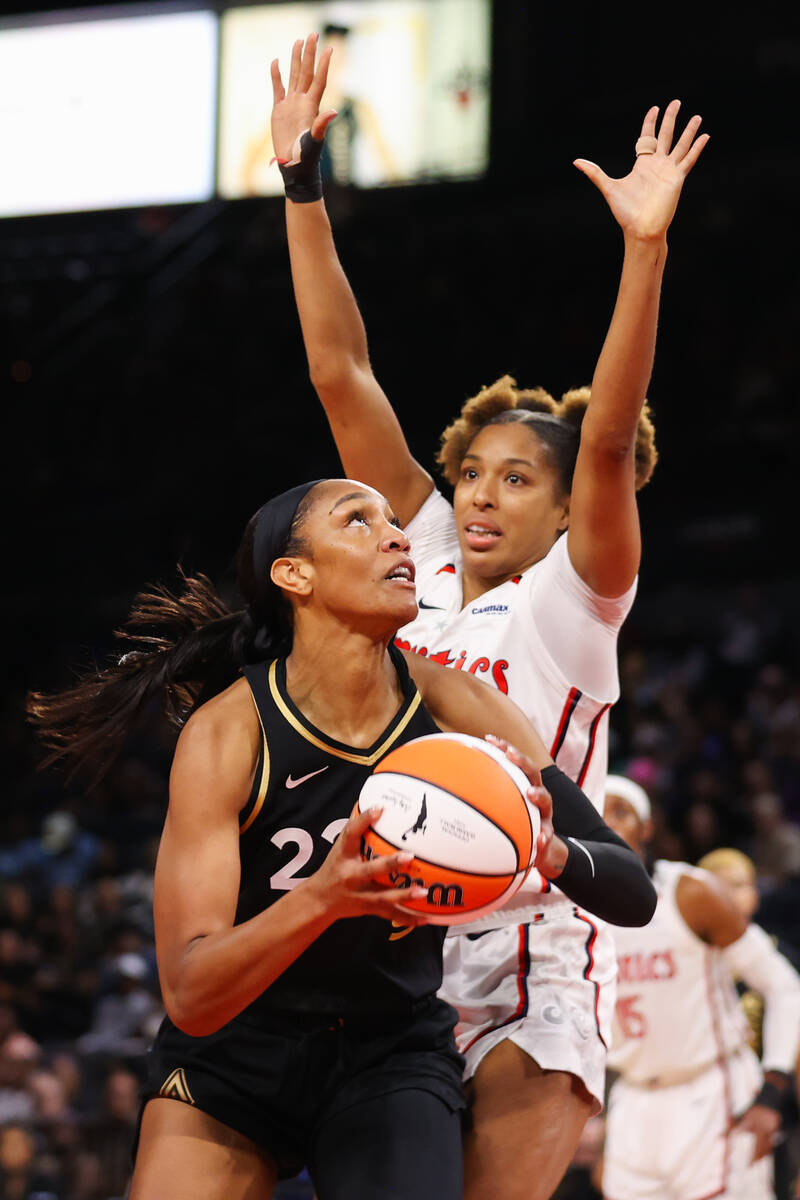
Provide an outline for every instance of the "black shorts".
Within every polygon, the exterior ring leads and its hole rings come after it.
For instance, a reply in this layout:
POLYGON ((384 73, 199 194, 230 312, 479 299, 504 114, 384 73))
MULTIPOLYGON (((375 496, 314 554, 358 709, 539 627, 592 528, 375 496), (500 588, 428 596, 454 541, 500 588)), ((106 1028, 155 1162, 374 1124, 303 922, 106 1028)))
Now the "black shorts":
MULTIPOLYGON (((346 1189, 324 1187, 326 1178, 345 1168, 348 1157, 363 1172, 367 1150, 385 1142, 382 1161, 389 1151, 403 1172, 422 1166, 426 1144, 432 1148, 430 1171, 439 1166, 444 1177, 457 1170, 460 1189, 460 1111, 464 1106, 462 1083, 463 1060, 452 1037, 456 1011, 433 995, 402 1015, 335 1017, 318 1014, 270 1012, 268 1029, 237 1018, 212 1035, 195 1038, 184 1034, 165 1018, 148 1057, 144 1098, 167 1097, 193 1105, 266 1149, 276 1162, 280 1179, 290 1177, 307 1165, 320 1195, 346 1194, 346 1189)), ((460 1195, 444 1179, 428 1194, 442 1198, 460 1195)), ((404 1195, 388 1187, 376 1179, 376 1195, 404 1195)), ((367 1195, 361 1187, 350 1194, 367 1195)))

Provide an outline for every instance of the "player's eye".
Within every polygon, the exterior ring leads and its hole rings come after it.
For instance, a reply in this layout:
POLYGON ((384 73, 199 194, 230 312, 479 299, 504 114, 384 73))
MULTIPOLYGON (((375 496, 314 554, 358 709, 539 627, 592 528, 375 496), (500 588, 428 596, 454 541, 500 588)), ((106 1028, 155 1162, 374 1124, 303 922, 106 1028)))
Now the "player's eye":
POLYGON ((461 475, 462 479, 469 480, 473 480, 477 478, 477 472, 474 468, 470 467, 462 468, 461 475))
POLYGON ((519 484, 527 482, 524 477, 516 473, 510 473, 507 477, 507 482, 514 484, 519 484))
POLYGON ((351 513, 348 518, 347 524, 350 525, 354 523, 361 524, 368 524, 368 520, 363 511, 359 510, 358 511, 351 513))
POLYGON ((398 517, 394 516, 394 517, 390 518, 390 524, 399 530, 403 530, 403 526, 398 517))

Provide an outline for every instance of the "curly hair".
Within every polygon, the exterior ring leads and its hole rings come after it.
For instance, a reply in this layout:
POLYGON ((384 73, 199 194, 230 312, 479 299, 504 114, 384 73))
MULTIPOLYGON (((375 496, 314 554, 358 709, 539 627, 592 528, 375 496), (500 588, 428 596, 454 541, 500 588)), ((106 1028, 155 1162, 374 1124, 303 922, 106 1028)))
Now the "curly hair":
MULTIPOLYGON (((454 487, 459 478, 463 459, 476 435, 486 426, 525 422, 545 445, 558 472, 562 491, 569 494, 579 445, 581 425, 591 396, 591 388, 585 387, 568 390, 559 402, 542 388, 519 389, 511 376, 506 374, 465 402, 459 415, 443 432, 437 460, 447 481, 454 487)), ((645 402, 638 424, 635 451, 636 489, 642 488, 651 478, 658 456, 655 444, 655 431, 649 408, 645 402)))

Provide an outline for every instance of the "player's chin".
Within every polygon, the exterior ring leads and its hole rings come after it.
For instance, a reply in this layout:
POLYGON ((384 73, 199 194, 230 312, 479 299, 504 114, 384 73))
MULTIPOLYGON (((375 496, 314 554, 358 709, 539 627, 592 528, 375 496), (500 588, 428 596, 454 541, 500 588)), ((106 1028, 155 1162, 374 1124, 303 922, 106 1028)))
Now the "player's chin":
POLYGON ((393 605, 392 612, 393 620, 396 624, 396 628, 400 628, 414 620, 418 614, 418 606, 415 596, 412 594, 410 598, 406 599, 402 604, 393 605))

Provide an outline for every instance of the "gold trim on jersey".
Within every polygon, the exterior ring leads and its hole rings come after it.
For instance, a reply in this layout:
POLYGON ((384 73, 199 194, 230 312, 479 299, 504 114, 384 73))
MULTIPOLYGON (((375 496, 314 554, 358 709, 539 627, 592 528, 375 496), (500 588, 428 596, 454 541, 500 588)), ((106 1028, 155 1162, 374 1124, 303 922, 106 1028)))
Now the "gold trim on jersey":
POLYGON ((251 826, 259 814, 264 803, 268 788, 270 775, 270 755, 266 735, 256 699, 250 687, 249 690, 257 714, 262 735, 262 755, 261 778, 258 793, 252 809, 248 817, 240 827, 239 832, 240 836, 251 826))
POLYGON ((416 692, 402 718, 392 732, 372 754, 368 755, 346 752, 315 735, 298 719, 287 705, 280 693, 276 677, 278 660, 274 660, 269 669, 269 685, 273 700, 281 713, 291 726, 307 741, 316 747, 330 754, 349 762, 367 766, 373 766, 388 750, 407 726, 419 706, 421 699, 420 691, 416 692))
POLYGON ((390 933, 389 938, 390 941, 394 941, 399 940, 409 935, 415 931, 416 926, 405 926, 400 922, 392 920, 392 927, 394 932, 390 933))
POLYGON ((164 1098, 171 1098, 194 1106, 195 1102, 187 1083, 184 1068, 175 1068, 167 1078, 160 1089, 158 1095, 164 1098))

